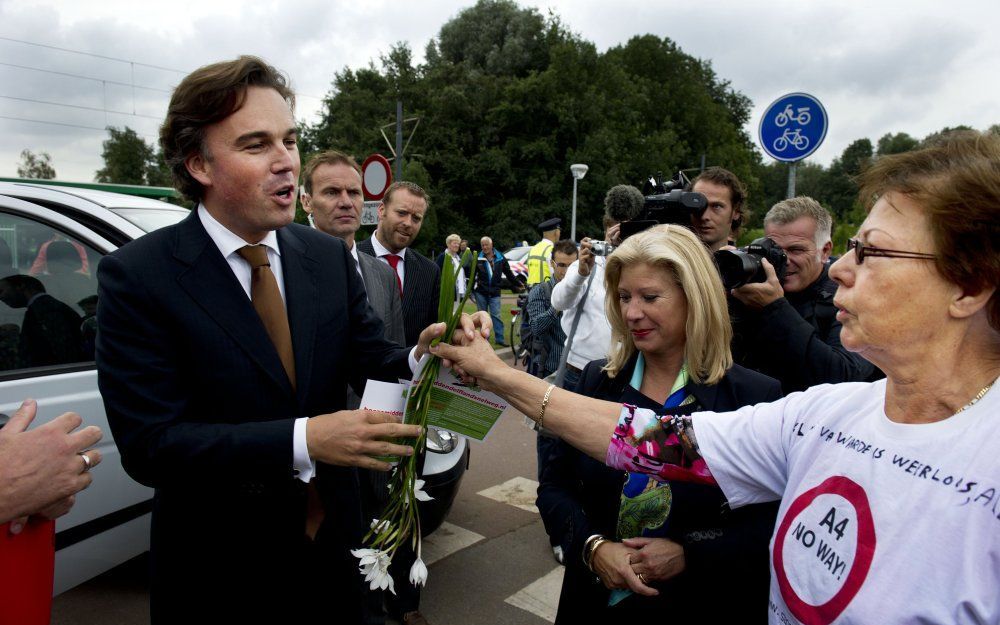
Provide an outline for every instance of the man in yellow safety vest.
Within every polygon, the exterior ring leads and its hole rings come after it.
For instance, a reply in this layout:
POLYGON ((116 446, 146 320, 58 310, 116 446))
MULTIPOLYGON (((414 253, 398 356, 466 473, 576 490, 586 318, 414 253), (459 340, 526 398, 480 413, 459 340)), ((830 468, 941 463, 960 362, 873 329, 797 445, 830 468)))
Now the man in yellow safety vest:
POLYGON ((526 262, 528 275, 527 284, 528 288, 545 281, 551 276, 551 259, 554 243, 559 240, 561 220, 557 218, 551 218, 537 225, 542 234, 543 238, 530 249, 526 262))

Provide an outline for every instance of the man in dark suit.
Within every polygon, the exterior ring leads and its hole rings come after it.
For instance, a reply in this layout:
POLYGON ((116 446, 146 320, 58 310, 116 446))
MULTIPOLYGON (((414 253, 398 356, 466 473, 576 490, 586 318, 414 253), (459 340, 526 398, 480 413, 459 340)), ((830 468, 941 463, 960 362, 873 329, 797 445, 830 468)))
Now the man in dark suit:
POLYGON ((357 467, 388 470, 376 455, 412 455, 412 447, 389 443, 388 439, 416 436, 420 430, 365 411, 343 411, 347 380, 358 370, 370 377, 407 376, 439 327, 426 329, 413 352, 384 341, 382 325, 369 307, 362 283, 343 241, 293 223, 299 163, 292 94, 282 74, 256 57, 242 58, 197 69, 176 87, 161 134, 161 146, 179 189, 199 206, 182 223, 150 233, 106 257, 100 264, 97 355, 100 388, 124 467, 136 480, 155 488, 151 543, 152 623, 361 621, 357 561, 348 554, 366 528, 359 508, 357 467))
POLYGON ((344 241, 358 265, 371 306, 385 326, 385 338, 400 345, 407 344, 405 339, 401 301, 394 274, 388 265, 367 254, 359 254, 355 241, 355 235, 361 224, 361 215, 363 204, 361 169, 352 157, 334 150, 329 150, 311 157, 303 169, 303 185, 305 192, 302 198, 303 207, 314 227, 319 230, 344 241))
POLYGON ((360 251, 378 258, 395 269, 402 298, 406 343, 410 345, 426 326, 437 321, 437 309, 441 275, 440 270, 435 263, 409 247, 418 234, 428 207, 427 193, 418 185, 406 181, 393 183, 387 190, 378 211, 379 221, 375 232, 371 238, 357 243, 360 251))
MULTIPOLYGON (((419 186, 410 182, 395 182, 387 189, 378 213, 379 219, 376 231, 370 239, 358 243, 359 250, 378 258, 395 270, 398 287, 402 295, 406 341, 415 334, 419 335, 420 327, 436 321, 440 289, 441 271, 436 264, 409 247, 418 234, 428 207, 427 193, 419 186)), ((420 589, 407 582, 409 568, 416 557, 408 540, 399 549, 390 569, 395 581, 396 596, 387 596, 390 611, 405 625, 422 625, 428 622, 419 610, 420 589)))

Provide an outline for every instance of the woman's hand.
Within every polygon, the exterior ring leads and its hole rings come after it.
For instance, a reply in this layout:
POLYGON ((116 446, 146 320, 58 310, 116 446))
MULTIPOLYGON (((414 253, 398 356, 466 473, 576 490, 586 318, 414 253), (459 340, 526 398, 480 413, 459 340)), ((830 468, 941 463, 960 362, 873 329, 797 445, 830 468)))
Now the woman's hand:
POLYGON ((447 345, 443 343, 430 347, 430 353, 442 357, 444 366, 451 368, 462 378, 463 382, 477 384, 486 390, 491 391, 496 390, 491 385, 491 376, 508 368, 507 364, 500 360, 487 340, 478 335, 470 339, 466 333, 456 333, 455 340, 461 345, 447 345))
POLYGON ((598 546, 592 557, 591 566, 605 586, 610 589, 629 589, 638 594, 648 596, 657 596, 659 592, 643 583, 633 570, 633 566, 636 550, 618 542, 607 541, 598 546))
POLYGON ((623 540, 624 544, 627 548, 635 550, 631 557, 631 569, 638 577, 640 573, 647 582, 668 580, 682 572, 685 568, 685 558, 683 548, 680 544, 665 538, 653 538, 638 537, 623 540))

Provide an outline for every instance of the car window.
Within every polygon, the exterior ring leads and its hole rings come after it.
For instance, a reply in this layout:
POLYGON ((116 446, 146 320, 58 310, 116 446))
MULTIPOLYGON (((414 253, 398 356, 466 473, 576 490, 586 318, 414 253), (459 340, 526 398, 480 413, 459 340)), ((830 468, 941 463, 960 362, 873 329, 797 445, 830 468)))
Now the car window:
POLYGON ((172 209, 139 208, 111 208, 110 210, 133 223, 147 232, 151 232, 155 230, 181 221, 188 213, 182 210, 172 209))
POLYGON ((95 273, 101 254, 85 243, 46 224, 21 216, 0 212, 0 372, 93 362, 96 327, 97 285, 95 273))

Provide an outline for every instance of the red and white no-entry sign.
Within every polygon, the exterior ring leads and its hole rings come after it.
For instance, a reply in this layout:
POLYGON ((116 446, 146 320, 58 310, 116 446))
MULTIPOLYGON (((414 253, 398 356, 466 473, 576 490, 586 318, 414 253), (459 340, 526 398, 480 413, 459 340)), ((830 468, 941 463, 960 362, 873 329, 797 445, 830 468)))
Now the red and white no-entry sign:
POLYGON ((365 198, 371 200, 381 200, 385 192, 392 182, 392 176, 390 163, 385 157, 379 154, 373 154, 366 158, 362 166, 362 181, 365 198))

